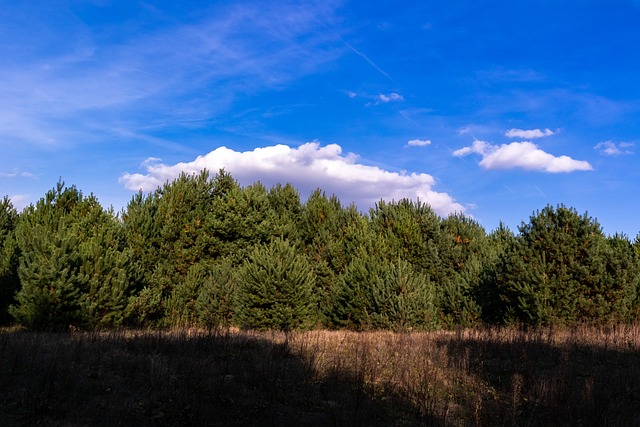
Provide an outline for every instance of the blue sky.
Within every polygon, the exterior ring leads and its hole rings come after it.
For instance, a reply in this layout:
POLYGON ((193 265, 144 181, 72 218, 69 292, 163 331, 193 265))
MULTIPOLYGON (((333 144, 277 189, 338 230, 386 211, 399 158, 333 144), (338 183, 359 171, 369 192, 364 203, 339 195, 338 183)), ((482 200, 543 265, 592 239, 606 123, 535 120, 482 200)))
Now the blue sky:
POLYGON ((364 211, 377 200, 408 197, 428 202, 441 216, 457 210, 474 217, 490 232, 502 219, 513 231, 537 209, 562 203, 597 218, 606 233, 623 232, 633 238, 640 232, 640 164, 640 1, 459 1, 447 3, 431 1, 181 2, 92 1, 0 2, 0 194, 7 194, 19 209, 39 198, 60 179, 98 197, 103 205, 122 209, 137 190, 149 191, 180 173, 224 167, 244 185, 260 180, 269 186, 277 182, 293 182, 304 198, 316 187, 338 195, 345 206, 353 201, 364 211))

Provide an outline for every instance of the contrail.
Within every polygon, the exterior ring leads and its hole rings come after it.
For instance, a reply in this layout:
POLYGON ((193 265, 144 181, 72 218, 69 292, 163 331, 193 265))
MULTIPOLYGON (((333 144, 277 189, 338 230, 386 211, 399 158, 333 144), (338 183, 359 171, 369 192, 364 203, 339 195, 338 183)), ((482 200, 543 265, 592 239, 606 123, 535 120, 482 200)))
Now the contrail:
POLYGON ((534 185, 533 186, 546 200, 547 196, 538 186, 534 185))
POLYGON ((506 184, 502 185, 510 192, 514 194, 516 194, 516 192, 508 186, 506 184))
POLYGON ((356 54, 362 58, 368 63, 375 69, 394 83, 399 85, 399 83, 383 70, 369 58, 363 53, 358 50, 346 41, 342 40, 347 47, 356 54))

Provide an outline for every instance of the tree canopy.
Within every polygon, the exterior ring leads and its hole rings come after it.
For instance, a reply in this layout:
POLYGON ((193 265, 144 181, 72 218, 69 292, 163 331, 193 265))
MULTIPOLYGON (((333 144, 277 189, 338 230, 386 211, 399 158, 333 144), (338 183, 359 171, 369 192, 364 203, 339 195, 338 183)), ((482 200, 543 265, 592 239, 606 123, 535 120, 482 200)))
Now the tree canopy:
POLYGON ((475 219, 458 213, 441 218, 425 202, 406 200, 380 202, 366 214, 317 189, 303 202, 292 184, 240 186, 227 171, 183 174, 149 194, 137 193, 121 213, 105 210, 94 196, 60 182, 34 204, 17 213, 6 196, 0 204, 0 320, 5 323, 13 321, 30 328, 106 328, 124 325, 157 327, 188 326, 294 329, 315 327, 365 329, 428 329, 485 323, 561 324, 623 322, 635 320, 640 312, 640 235, 632 241, 625 235, 606 236, 595 219, 563 205, 547 206, 536 212, 514 232, 502 225, 488 233, 475 219))

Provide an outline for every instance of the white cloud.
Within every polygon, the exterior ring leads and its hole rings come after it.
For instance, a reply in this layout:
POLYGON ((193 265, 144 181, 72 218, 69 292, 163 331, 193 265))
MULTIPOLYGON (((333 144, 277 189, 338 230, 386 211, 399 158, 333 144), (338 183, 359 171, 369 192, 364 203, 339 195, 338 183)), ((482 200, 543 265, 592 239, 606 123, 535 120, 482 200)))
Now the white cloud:
POLYGON ((18 177, 27 178, 32 178, 36 176, 32 173, 24 171, 20 171, 17 169, 12 170, 14 171, 8 172, 1 172, 0 170, 0 178, 14 178, 18 177))
POLYGON ((22 211, 25 207, 29 205, 31 201, 31 196, 24 194, 18 194, 10 196, 9 195, 9 200, 10 199, 13 206, 18 212, 22 211))
POLYGON ((554 135, 554 132, 547 128, 547 129, 543 130, 537 129, 528 130, 516 129, 511 129, 505 133, 505 136, 512 138, 517 138, 532 139, 545 137, 549 136, 554 135))
POLYGON ((601 142, 594 146, 594 149, 598 150, 604 155, 611 156, 626 155, 633 154, 633 151, 626 149, 634 146, 633 143, 622 142, 616 145, 617 144, 610 140, 601 142))
POLYGON ((404 101, 404 97, 401 95, 393 92, 387 95, 385 94, 379 94, 377 97, 378 100, 383 103, 387 103, 395 101, 404 101))
POLYGON ((412 146, 421 147, 430 145, 432 143, 431 140, 427 140, 413 139, 414 140, 409 140, 407 144, 408 146, 412 146))
POLYGON ((448 194, 434 191, 435 179, 430 175, 423 173, 392 172, 380 168, 359 163, 357 155, 351 154, 343 155, 341 147, 335 144, 323 146, 316 142, 310 142, 293 149, 286 145, 279 145, 256 148, 252 151, 238 152, 225 147, 218 148, 203 156, 198 156, 194 161, 169 165, 163 164, 156 161, 142 163, 147 172, 143 174, 123 174, 119 180, 126 188, 135 191, 150 191, 175 178, 182 172, 193 174, 205 168, 214 173, 223 167, 244 186, 260 180, 266 187, 279 183, 291 182, 300 192, 303 198, 307 196, 316 188, 320 188, 329 194, 336 194, 345 205, 354 202, 362 210, 372 206, 381 199, 388 200, 399 200, 403 198, 417 199, 430 204, 434 211, 443 216, 456 211, 463 213, 466 209, 448 194))
POLYGON ((485 169, 491 170, 496 169, 508 169, 521 168, 527 170, 539 171, 551 173, 557 173, 577 171, 584 171, 593 169, 590 163, 586 161, 575 160, 567 156, 555 156, 542 150, 536 145, 530 142, 516 142, 508 144, 494 145, 484 141, 477 140, 469 147, 465 147, 458 150, 454 151, 453 155, 459 157, 474 153, 483 157, 479 164, 485 169))

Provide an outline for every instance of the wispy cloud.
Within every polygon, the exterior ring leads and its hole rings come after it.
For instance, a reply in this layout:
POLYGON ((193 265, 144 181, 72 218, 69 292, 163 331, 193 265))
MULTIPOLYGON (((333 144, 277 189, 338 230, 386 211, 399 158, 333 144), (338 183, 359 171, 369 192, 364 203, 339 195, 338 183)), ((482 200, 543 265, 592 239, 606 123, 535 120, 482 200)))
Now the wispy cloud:
POLYGON ((536 145, 530 142, 516 142, 508 144, 494 145, 484 141, 475 140, 471 146, 465 147, 458 150, 454 151, 453 155, 458 157, 473 154, 478 154, 483 158, 478 164, 486 170, 501 169, 512 169, 519 168, 528 170, 552 173, 557 173, 579 171, 586 171, 594 169, 588 161, 575 160, 567 156, 555 156, 542 150, 536 145))
POLYGON ((0 172, 0 178, 15 178, 19 177, 24 178, 32 178, 36 176, 36 175, 30 172, 22 171, 21 172, 19 169, 15 169, 9 172, 1 171, 0 172))
MULTIPOLYGON (((31 46, 18 56, 11 46, 0 47, 0 79, 3 83, 0 94, 0 137, 4 141, 57 145, 84 142, 118 127, 126 127, 134 134, 141 132, 150 121, 177 128, 183 127, 185 117, 192 124, 228 110, 238 95, 257 92, 266 88, 279 88, 300 76, 315 72, 322 64, 334 60, 346 51, 337 31, 332 25, 336 2, 293 3, 280 2, 268 5, 240 4, 220 5, 202 12, 202 18, 195 22, 177 22, 162 29, 124 38, 109 33, 117 42, 97 44, 95 38, 108 39, 104 34, 95 34, 76 19, 69 18, 62 29, 51 21, 49 31, 29 38, 31 46), (28 53, 39 50, 53 52, 45 56, 28 53), (51 34, 56 35, 54 47, 50 39, 51 34)), ((119 32, 119 26, 100 30, 119 32)), ((38 25, 47 19, 40 16, 38 25)))
POLYGON ((629 155, 635 153, 628 149, 634 146, 634 143, 621 142, 617 144, 610 140, 601 142, 594 146, 594 149, 598 150, 602 154, 608 156, 612 156, 629 155))
POLYGON ((545 79, 545 77, 537 71, 530 69, 506 69, 503 67, 488 69, 475 72, 479 79, 483 81, 504 83, 505 82, 514 82, 518 83, 527 82, 537 82, 545 79))
POLYGON ((533 139, 545 137, 549 136, 554 135, 554 132, 547 128, 543 130, 537 129, 528 130, 516 129, 509 129, 504 135, 510 138, 514 138, 533 139))
POLYGON ((432 142, 431 140, 427 140, 413 139, 414 140, 410 140, 407 142, 407 146, 420 147, 422 147, 430 145, 432 142))
POLYGON ((404 97, 398 93, 392 92, 393 93, 385 94, 380 94, 376 97, 378 101, 382 103, 397 102, 404 101, 404 97))
POLYGON ((517 113, 536 116, 539 120, 549 121, 564 115, 565 121, 576 120, 585 121, 593 125, 598 125, 618 123, 630 117, 640 109, 640 104, 636 101, 622 100, 572 88, 556 87, 531 90, 524 88, 502 91, 487 91, 478 93, 478 97, 484 108, 479 112, 486 117, 493 117, 517 113))
POLYGON ((293 149, 286 145, 279 145, 257 148, 251 151, 240 152, 224 147, 218 148, 203 156, 199 156, 193 161, 169 165, 160 162, 156 159, 148 159, 142 166, 146 173, 128 173, 121 176, 120 181, 127 189, 135 191, 151 191, 164 183, 177 177, 181 172, 196 173, 204 169, 215 171, 224 168, 244 186, 259 180, 266 185, 289 182, 295 185, 303 196, 308 196, 315 188, 321 188, 330 194, 337 194, 343 203, 355 202, 360 209, 371 207, 382 198, 389 201, 404 198, 417 199, 430 204, 437 213, 446 215, 455 211, 462 212, 466 209, 448 194, 434 190, 436 182, 432 176, 424 173, 414 173, 394 172, 361 163, 356 155, 352 154, 343 155, 341 147, 335 144, 323 146, 316 142, 310 142, 293 149))

